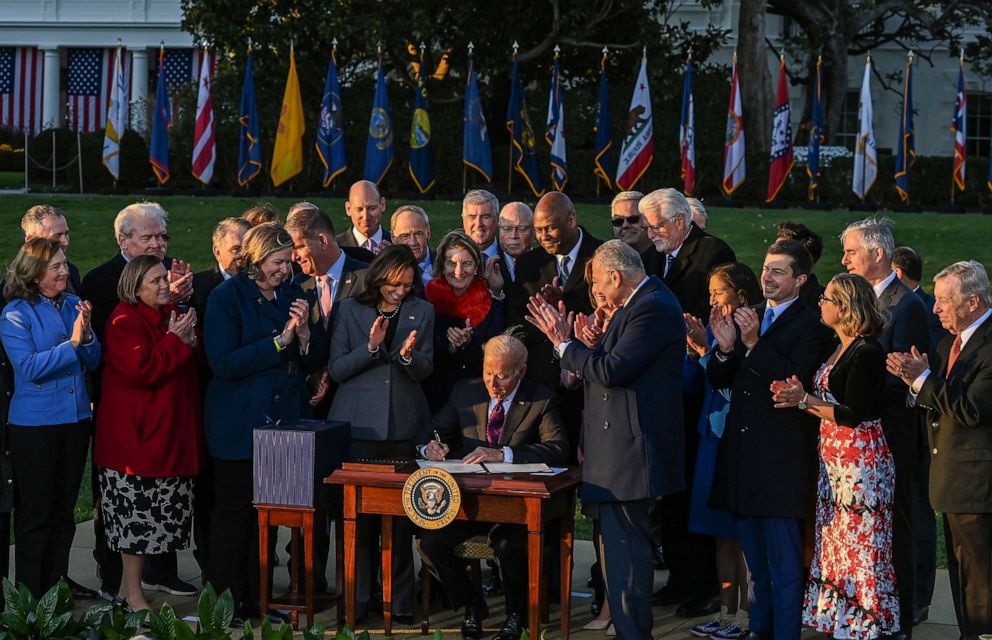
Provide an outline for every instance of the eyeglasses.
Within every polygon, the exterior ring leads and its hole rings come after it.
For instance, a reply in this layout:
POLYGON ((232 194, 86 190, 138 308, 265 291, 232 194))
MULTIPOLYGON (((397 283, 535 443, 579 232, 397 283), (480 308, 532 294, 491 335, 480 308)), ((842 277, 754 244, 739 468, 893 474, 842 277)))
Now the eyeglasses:
POLYGON ((511 225, 498 225, 499 231, 508 235, 522 235, 527 232, 532 230, 532 227, 528 225, 515 226, 511 225))
POLYGON ((676 215, 663 219, 659 224, 655 225, 646 224, 646 228, 656 233, 664 226, 669 222, 681 216, 676 215))
POLYGON ((616 216, 612 217, 611 222, 612 226, 616 228, 621 228, 625 223, 633 226, 639 224, 641 220, 641 216, 638 214, 628 216, 616 216))
POLYGON ((818 300, 819 304, 821 304, 825 302, 829 302, 835 304, 836 304, 836 300, 828 297, 822 294, 818 296, 818 300))

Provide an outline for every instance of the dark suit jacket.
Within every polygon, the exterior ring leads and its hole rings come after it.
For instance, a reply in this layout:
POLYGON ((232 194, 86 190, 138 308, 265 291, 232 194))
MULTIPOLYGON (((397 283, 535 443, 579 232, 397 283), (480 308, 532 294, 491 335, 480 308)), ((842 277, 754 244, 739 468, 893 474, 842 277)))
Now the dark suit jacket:
POLYGON ((948 355, 954 338, 948 335, 938 346, 936 360, 931 363, 931 371, 917 396, 916 405, 926 410, 930 422, 929 435, 931 449, 930 498, 935 510, 950 513, 992 513, 992 318, 981 324, 963 347, 948 379, 946 375, 948 355))
POLYGON ((207 391, 204 412, 204 425, 209 452, 212 457, 228 460, 249 460, 252 452, 252 428, 265 425, 268 420, 289 420, 312 415, 308 402, 310 395, 305 376, 323 366, 326 361, 326 345, 322 334, 311 325, 311 339, 307 354, 300 354, 296 340, 279 352, 272 339, 281 332, 289 318, 289 309, 293 300, 303 298, 302 290, 291 283, 281 284, 275 304, 263 298, 256 284, 240 273, 216 287, 208 299, 204 329, 204 347, 213 375, 207 391))
MULTIPOLYGON (((719 448, 709 505, 713 508, 748 517, 804 518, 813 503, 817 472, 817 418, 796 409, 775 409, 769 384, 797 374, 806 389, 812 389, 812 377, 832 346, 832 332, 821 324, 817 314, 797 300, 777 318, 749 353, 739 339, 729 357, 723 362, 715 355, 708 361, 707 374, 714 389, 732 389, 731 402, 719 448)), ((766 302, 754 308, 759 318, 763 318, 766 302)))
POLYGON ((713 267, 736 260, 735 252, 721 239, 713 236, 693 224, 689 233, 677 255, 667 275, 663 277, 666 256, 661 254, 653 274, 661 278, 678 299, 683 311, 703 320, 708 319, 710 309, 708 283, 709 273, 713 267))
MULTIPOLYGON (((554 467, 565 463, 569 448, 558 410, 558 400, 555 393, 542 385, 529 380, 522 380, 505 419, 498 443, 511 448, 514 463, 544 463, 554 467)), ((481 378, 458 382, 452 390, 449 399, 419 434, 416 443, 418 447, 429 443, 435 430, 449 447, 449 459, 460 459, 478 447, 489 447, 486 432, 490 396, 481 378)))
POLYGON ((923 302, 928 312, 927 317, 927 324, 930 341, 930 348, 929 352, 932 358, 936 353, 936 349, 944 337, 948 335, 948 331, 942 327, 939 317, 933 311, 935 301, 933 296, 925 291, 922 287, 918 287, 913 291, 923 302))
MULTIPOLYGON (((352 258, 346 253, 340 281, 336 292, 326 333, 330 337, 338 302, 359 295, 364 291, 365 275, 369 264, 352 258)), ((323 325, 321 321, 316 278, 300 273, 294 277, 293 282, 303 290, 310 305, 312 323, 323 330, 323 325)))
MULTIPOLYGON (((111 314, 120 301, 117 295, 118 282, 127 262, 119 250, 110 260, 90 270, 82 280, 79 291, 79 297, 90 302, 93 306, 91 323, 99 341, 103 342, 104 327, 111 314)), ((171 267, 172 258, 167 256, 163 262, 167 270, 171 267)))
POLYGON ((217 264, 213 268, 194 273, 193 278, 193 293, 190 301, 191 305, 197 312, 197 317, 201 323, 205 321, 205 313, 209 294, 219 285, 225 280, 217 264))
MULTIPOLYGON (((517 325, 523 330, 519 333, 528 349, 528 363, 527 376, 554 390, 560 384, 560 369, 551 344, 543 334, 524 319, 527 314, 526 306, 530 296, 537 294, 544 285, 551 284, 558 274, 556 257, 538 247, 525 253, 518 258, 515 265, 516 280, 513 287, 507 290, 506 327, 517 325)), ((572 266, 568 280, 563 287, 563 297, 567 311, 589 314, 593 311, 588 286, 584 278, 584 266, 602 242, 583 228, 583 238, 577 254, 576 263, 572 266)))
POLYGON ((800 289, 799 296, 799 301, 814 310, 820 316, 819 303, 819 298, 825 290, 825 286, 819 281, 815 273, 811 272, 808 276, 807 280, 800 289))
MULTIPOLYGON (((929 334, 927 326, 927 312, 922 301, 896 277, 885 289, 879 299, 879 307, 888 312, 890 317, 885 329, 879 338, 879 342, 886 353, 896 352, 900 353, 909 352, 914 345, 922 353, 929 353, 929 334)), ((899 378, 886 373, 885 403, 882 418, 883 429, 897 467, 915 464, 918 458, 916 420, 912 411, 906 404, 906 386, 899 378)))
MULTIPOLYGON (((353 231, 353 227, 350 227, 336 236, 337 243, 347 254, 356 259, 366 262, 371 262, 371 258, 366 259, 366 255, 371 254, 368 250, 358 245, 353 231), (360 248, 367 254, 365 255, 354 253, 350 250, 354 248, 360 248)), ((391 234, 384 226, 382 229, 382 239, 386 241, 392 242, 391 234)))
POLYGON ((671 494, 685 488, 685 439, 682 402, 682 373, 685 356, 685 328, 680 307, 672 292, 657 278, 651 277, 613 317, 605 334, 594 350, 573 339, 564 352, 560 367, 580 374, 584 384, 585 400, 582 424, 583 475, 582 500, 593 502, 633 501, 671 494))

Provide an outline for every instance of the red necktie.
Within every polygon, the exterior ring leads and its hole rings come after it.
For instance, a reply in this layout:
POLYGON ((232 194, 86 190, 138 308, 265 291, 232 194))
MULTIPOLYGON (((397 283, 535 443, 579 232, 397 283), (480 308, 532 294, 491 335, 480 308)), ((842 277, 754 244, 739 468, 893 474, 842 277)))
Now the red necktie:
POLYGON ((945 377, 949 377, 952 369, 960 354, 962 346, 961 336, 959 333, 955 338, 952 344, 949 354, 946 374, 945 377))
POLYGON ((504 422, 505 416, 502 401, 498 400, 490 414, 487 424, 486 431, 488 443, 490 447, 495 448, 498 444, 499 439, 504 422))

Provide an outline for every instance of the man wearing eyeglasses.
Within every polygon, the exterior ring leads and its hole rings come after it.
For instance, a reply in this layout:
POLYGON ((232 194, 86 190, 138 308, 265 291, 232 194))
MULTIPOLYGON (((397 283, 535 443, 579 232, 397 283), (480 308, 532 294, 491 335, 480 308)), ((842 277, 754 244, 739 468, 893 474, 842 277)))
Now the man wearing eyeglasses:
MULTIPOLYGON (((111 259, 88 272, 81 282, 80 296, 92 303, 92 328, 102 342, 106 321, 120 301, 117 295, 117 285, 127 261, 144 254, 157 256, 169 271, 170 291, 170 302, 179 302, 189 299, 193 290, 193 275, 189 263, 166 256, 170 236, 167 231, 168 213, 160 204, 147 202, 128 205, 119 212, 114 222, 114 232, 120 250, 111 259)), ((178 577, 175 552, 145 556, 143 585, 145 589, 162 591, 175 595, 195 595, 198 589, 178 577)), ((94 513, 94 527, 96 538, 94 554, 101 583, 100 595, 108 600, 117 595, 122 571, 120 554, 113 552, 108 548, 100 511, 96 509, 94 513)), ((98 371, 92 378, 94 405, 99 401, 99 386, 100 376, 98 371)), ((94 474, 93 491, 95 504, 99 504, 99 489, 94 474)))
POLYGON ((726 242, 706 232, 693 224, 691 208, 685 197, 674 188, 654 190, 638 202, 638 210, 644 218, 646 233, 659 255, 644 263, 649 274, 657 275, 676 295, 684 312, 699 318, 709 318, 708 275, 712 268, 720 264, 736 261, 736 255, 726 242))
POLYGON ((516 281, 516 260, 532 248, 534 235, 533 220, 534 214, 530 207, 522 202, 512 202, 505 205, 499 213, 498 230, 499 246, 502 252, 501 268, 504 268, 504 282, 516 281))
POLYGON ((397 244, 404 244, 410 247, 419 264, 421 271, 421 283, 419 287, 415 283, 414 292, 419 298, 424 298, 424 288, 431 278, 431 272, 437 252, 429 246, 431 235, 429 216, 423 208, 413 205, 402 205, 392 215, 390 222, 393 240, 397 244))
POLYGON ((639 252, 643 256, 649 250, 654 250, 654 245, 648 236, 644 219, 638 210, 638 203, 645 195, 638 191, 622 191, 615 196, 610 205, 611 220, 614 238, 621 240, 639 252))

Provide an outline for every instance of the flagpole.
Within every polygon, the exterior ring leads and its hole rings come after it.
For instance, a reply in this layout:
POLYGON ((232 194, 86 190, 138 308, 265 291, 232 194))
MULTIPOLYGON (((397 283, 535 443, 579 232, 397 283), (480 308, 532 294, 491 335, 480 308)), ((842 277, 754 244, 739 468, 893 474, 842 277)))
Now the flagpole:
POLYGON ((76 132, 77 144, 77 160, 79 179, 79 192, 81 195, 84 193, 83 180, 82 154, 81 147, 81 135, 78 128, 76 132))
MULTIPOLYGON (((462 165, 463 170, 462 191, 463 196, 467 191, 467 166, 463 160, 462 165)), ((469 61, 469 68, 471 73, 472 63, 472 59, 474 47, 474 43, 470 41, 468 45, 467 45, 469 61)), ((421 69, 422 72, 422 66, 421 69)))
MULTIPOLYGON (((512 194, 511 186, 512 188, 513 166, 513 153, 514 149, 513 144, 513 134, 511 130, 511 138, 508 150, 508 165, 507 188, 508 194, 512 194)), ((515 62, 519 47, 519 43, 515 40, 512 45, 513 53, 513 59, 515 62)))
POLYGON ((29 193, 29 136, 28 129, 25 127, 23 131, 24 135, 24 193, 29 193))

